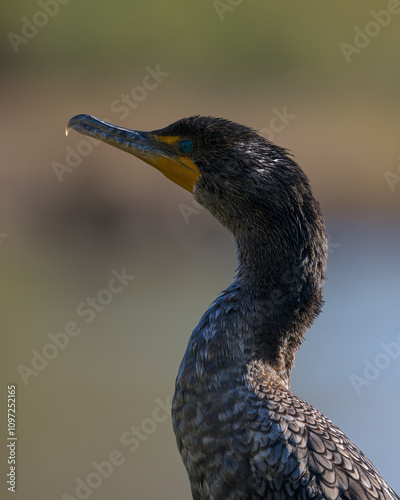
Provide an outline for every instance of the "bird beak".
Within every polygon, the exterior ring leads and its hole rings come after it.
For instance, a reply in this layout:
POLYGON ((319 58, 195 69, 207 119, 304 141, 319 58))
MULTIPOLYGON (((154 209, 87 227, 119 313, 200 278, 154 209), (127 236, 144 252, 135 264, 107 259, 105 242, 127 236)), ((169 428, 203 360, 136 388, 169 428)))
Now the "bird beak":
POLYGON ((157 135, 157 132, 142 132, 117 126, 98 119, 90 115, 81 114, 75 116, 69 120, 66 129, 66 136, 70 128, 80 133, 97 139, 129 153, 141 159, 156 168, 168 178, 193 194, 193 188, 199 176, 198 169, 188 156, 180 154, 175 145, 181 138, 177 137, 157 135))

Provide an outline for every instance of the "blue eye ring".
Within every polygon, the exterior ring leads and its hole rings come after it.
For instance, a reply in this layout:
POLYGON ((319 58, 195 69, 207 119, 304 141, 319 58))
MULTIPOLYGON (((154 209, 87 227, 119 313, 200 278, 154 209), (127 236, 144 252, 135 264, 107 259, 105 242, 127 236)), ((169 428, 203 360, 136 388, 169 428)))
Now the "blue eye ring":
POLYGON ((192 147, 192 143, 190 140, 182 139, 184 140, 180 140, 177 144, 179 151, 184 154, 188 154, 191 151, 192 147))

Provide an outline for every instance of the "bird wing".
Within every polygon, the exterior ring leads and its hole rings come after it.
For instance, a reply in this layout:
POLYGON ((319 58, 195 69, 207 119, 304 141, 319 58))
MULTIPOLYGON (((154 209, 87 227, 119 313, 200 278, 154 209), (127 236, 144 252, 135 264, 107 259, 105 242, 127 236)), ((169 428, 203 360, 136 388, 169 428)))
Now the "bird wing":
POLYGON ((320 412, 282 387, 258 386, 257 402, 249 413, 250 421, 242 438, 252 452, 250 460, 252 472, 251 479, 253 491, 258 491, 259 498, 316 498, 361 500, 378 499, 392 500, 400 499, 385 481, 371 462, 350 440, 344 433, 320 412))

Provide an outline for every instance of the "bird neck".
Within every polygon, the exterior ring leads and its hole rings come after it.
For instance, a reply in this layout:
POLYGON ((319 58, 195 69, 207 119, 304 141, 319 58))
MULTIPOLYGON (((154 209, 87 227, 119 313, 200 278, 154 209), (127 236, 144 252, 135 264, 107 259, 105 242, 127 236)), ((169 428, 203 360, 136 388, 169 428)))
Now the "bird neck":
POLYGON ((239 266, 234 284, 236 295, 240 297, 243 320, 249 327, 249 334, 254 340, 254 359, 271 370, 288 386, 296 352, 303 340, 305 332, 319 313, 322 305, 322 288, 325 266, 325 235, 320 233, 318 237, 313 238, 309 234, 308 243, 303 246, 293 246, 283 239, 279 232, 273 235, 258 231, 255 234, 236 235, 239 266))

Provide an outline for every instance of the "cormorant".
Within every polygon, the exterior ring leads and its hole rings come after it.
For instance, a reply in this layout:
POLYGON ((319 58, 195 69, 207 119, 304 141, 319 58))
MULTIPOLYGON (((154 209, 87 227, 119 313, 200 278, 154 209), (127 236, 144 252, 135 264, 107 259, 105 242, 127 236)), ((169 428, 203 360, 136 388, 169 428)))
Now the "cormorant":
POLYGON ((329 419, 290 391, 289 379, 296 351, 302 343, 305 332, 321 310, 327 250, 324 219, 305 174, 286 150, 271 143, 252 129, 224 119, 198 116, 182 119, 160 130, 140 132, 116 126, 87 115, 78 115, 69 120, 68 127, 128 152, 154 166, 170 179, 192 193, 196 201, 210 211, 235 236, 239 265, 235 280, 215 301, 203 316, 192 334, 178 373, 172 408, 173 425, 180 453, 189 476, 193 498, 218 500, 237 499, 395 499, 399 498, 364 454, 329 419))

